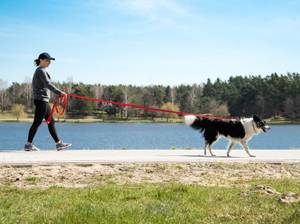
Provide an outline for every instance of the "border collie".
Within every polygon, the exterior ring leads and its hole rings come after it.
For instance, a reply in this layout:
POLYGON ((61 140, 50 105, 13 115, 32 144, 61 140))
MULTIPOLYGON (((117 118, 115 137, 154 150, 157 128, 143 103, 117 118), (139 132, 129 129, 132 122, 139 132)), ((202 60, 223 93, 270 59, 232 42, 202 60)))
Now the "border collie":
POLYGON ((206 155, 207 147, 212 157, 215 156, 212 152, 212 148, 213 144, 217 142, 220 137, 224 137, 229 140, 229 144, 227 153, 227 157, 230 157, 230 152, 236 144, 241 144, 246 152, 250 157, 256 157, 250 154, 249 149, 247 142, 254 136, 262 132, 266 132, 270 128, 264 120, 255 115, 251 118, 244 118, 237 120, 234 119, 230 120, 219 120, 206 118, 202 118, 197 116, 191 115, 184 116, 186 126, 187 125, 190 126, 194 129, 199 130, 203 132, 203 136, 205 140, 204 154, 206 155))

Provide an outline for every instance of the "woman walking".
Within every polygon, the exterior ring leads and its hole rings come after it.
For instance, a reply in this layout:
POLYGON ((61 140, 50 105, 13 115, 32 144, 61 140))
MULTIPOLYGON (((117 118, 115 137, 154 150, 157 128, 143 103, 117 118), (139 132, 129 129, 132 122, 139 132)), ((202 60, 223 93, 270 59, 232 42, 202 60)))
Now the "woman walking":
MULTIPOLYGON (((46 120, 50 114, 51 110, 49 103, 50 95, 50 91, 51 91, 58 95, 62 95, 67 94, 62 91, 52 84, 50 75, 47 73, 46 68, 50 65, 51 61, 56 59, 51 57, 48 53, 44 52, 39 55, 38 59, 35 59, 35 64, 37 67, 33 76, 32 83, 33 94, 35 107, 35 111, 34 120, 32 125, 29 130, 28 136, 28 140, 24 147, 24 151, 37 151, 39 150, 32 142, 38 128, 44 119, 46 120)), ((66 149, 72 145, 69 143, 63 143, 58 136, 56 130, 55 126, 55 122, 53 118, 51 118, 51 122, 47 125, 50 133, 56 144, 56 149, 59 150, 66 149)))

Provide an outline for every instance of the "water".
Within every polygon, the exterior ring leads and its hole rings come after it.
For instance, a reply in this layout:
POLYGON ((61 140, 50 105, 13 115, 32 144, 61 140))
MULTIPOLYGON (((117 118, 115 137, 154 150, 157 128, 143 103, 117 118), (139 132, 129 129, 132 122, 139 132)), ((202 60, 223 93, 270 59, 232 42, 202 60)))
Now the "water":
MULTIPOLYGON (((131 149, 160 149, 183 148, 203 148, 203 139, 198 132, 183 124, 168 124, 146 123, 102 123, 80 124, 73 124, 57 123, 56 125, 59 136, 66 142, 73 143, 72 149, 120 149, 124 148, 131 149)), ((273 125, 269 133, 263 133, 253 138, 249 143, 250 148, 261 149, 281 149, 300 148, 300 125, 273 125)), ((6 123, 0 123, 0 150, 21 150, 26 142, 28 131, 30 127, 31 123, 6 123)), ((35 144, 42 149, 54 149, 55 145, 48 131, 47 126, 44 122, 38 130, 34 140, 35 144)), ((213 148, 224 149, 228 144, 225 139, 221 139, 213 148)))

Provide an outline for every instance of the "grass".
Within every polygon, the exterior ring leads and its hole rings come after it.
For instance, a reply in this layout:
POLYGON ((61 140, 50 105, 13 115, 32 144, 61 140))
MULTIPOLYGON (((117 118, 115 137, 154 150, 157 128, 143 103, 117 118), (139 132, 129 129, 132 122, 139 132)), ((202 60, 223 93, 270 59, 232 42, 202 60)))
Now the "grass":
MULTIPOLYGON (((282 204, 272 196, 253 192, 246 195, 242 194, 245 189, 234 187, 221 187, 217 186, 209 187, 193 185, 186 185, 177 183, 153 184, 148 183, 129 185, 119 185, 110 183, 103 186, 80 188, 51 187, 46 189, 33 188, 29 189, 22 189, 9 186, 0 188, 0 223, 124 223, 238 223, 300 223, 300 203, 288 204, 282 204)), ((251 184, 267 184, 279 191, 293 191, 300 194, 299 182, 290 179, 276 180, 260 180, 250 180, 251 184)))
POLYGON ((39 177, 33 176, 29 176, 25 178, 25 181, 31 184, 33 184, 37 183, 40 179, 39 177))
POLYGON ((285 117, 276 116, 274 117, 270 117, 272 118, 268 119, 268 124, 279 124, 277 125, 284 124, 300 124, 300 119, 298 118, 297 120, 296 118, 294 119, 285 118, 285 117))

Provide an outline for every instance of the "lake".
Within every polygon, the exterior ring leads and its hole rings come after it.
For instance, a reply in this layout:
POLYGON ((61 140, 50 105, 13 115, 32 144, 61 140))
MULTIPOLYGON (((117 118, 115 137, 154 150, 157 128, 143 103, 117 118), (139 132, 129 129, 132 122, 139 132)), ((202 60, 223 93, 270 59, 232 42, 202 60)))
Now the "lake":
MULTIPOLYGON (((187 148, 203 148, 204 143, 203 139, 198 132, 183 124, 165 123, 90 123, 86 124, 70 123, 57 123, 56 125, 58 134, 63 141, 72 143, 72 149, 156 149, 187 148)), ((272 125, 270 131, 254 137, 249 143, 250 148, 261 149, 291 149, 300 148, 300 125, 272 125)), ((30 123, 16 123, 2 122, 0 125, 0 150, 21 150, 27 140, 28 131, 31 125, 30 123)), ((48 131, 47 125, 44 122, 39 128, 35 137, 34 144, 41 149, 55 149, 54 142, 48 131)), ((227 141, 222 139, 213 147, 219 149, 223 149, 227 147, 227 141)))

